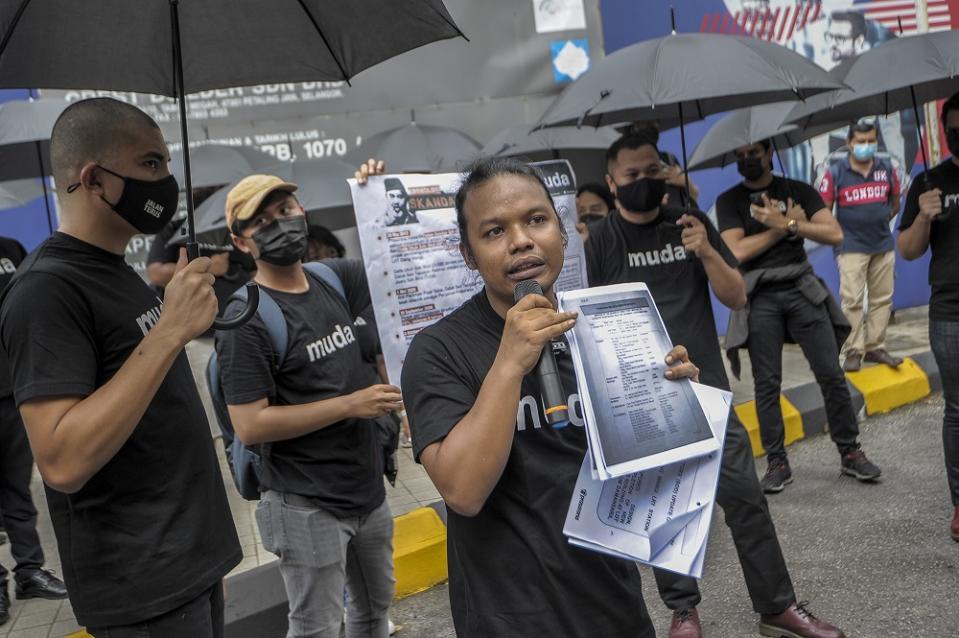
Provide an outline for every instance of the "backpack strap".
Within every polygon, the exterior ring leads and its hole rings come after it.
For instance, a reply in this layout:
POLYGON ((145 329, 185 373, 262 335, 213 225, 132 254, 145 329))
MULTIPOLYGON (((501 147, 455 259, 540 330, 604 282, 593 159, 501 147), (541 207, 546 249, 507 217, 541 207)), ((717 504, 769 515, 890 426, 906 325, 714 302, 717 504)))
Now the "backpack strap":
MULTIPOLYGON (((256 313, 264 323, 271 340, 276 358, 275 362, 277 370, 281 367, 287 354, 288 342, 288 332, 286 322, 282 312, 275 300, 267 292, 261 285, 259 289, 259 303, 256 313)), ((229 299, 237 299, 245 302, 247 298, 246 287, 244 286, 233 293, 229 299)))
POLYGON ((303 264, 305 271, 334 288, 343 299, 348 301, 343 283, 336 271, 328 265, 319 261, 312 261, 303 264))

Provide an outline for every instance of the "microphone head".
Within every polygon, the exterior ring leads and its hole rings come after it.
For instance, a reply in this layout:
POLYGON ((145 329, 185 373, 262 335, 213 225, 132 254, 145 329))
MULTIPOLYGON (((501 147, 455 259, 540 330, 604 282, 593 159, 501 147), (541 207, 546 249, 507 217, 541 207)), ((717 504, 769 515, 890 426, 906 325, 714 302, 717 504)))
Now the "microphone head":
POLYGON ((528 295, 533 294, 544 295, 543 291, 539 283, 534 279, 527 279, 519 282, 514 288, 514 301, 518 301, 522 298, 528 295))

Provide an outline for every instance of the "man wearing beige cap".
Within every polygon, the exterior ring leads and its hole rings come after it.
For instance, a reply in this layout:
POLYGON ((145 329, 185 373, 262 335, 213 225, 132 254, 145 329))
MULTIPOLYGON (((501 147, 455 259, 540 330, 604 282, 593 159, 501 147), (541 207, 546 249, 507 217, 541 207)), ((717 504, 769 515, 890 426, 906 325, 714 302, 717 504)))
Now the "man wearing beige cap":
POLYGON ((236 248, 257 260, 256 282, 281 310, 288 328, 287 350, 278 358, 264 322, 257 316, 238 330, 216 333, 215 345, 220 365, 222 387, 235 433, 245 445, 258 446, 263 460, 258 475, 263 492, 255 514, 265 549, 277 554, 290 605, 288 637, 339 638, 342 621, 344 582, 348 598, 347 638, 388 637, 388 611, 394 590, 392 562, 392 517, 386 503, 376 422, 402 406, 398 387, 378 384, 374 369, 365 362, 377 339, 367 339, 357 318, 372 305, 362 263, 345 259, 324 260, 339 281, 342 291, 301 265, 308 239, 306 215, 294 195, 297 187, 274 176, 253 175, 239 182, 228 195, 225 214, 236 248))

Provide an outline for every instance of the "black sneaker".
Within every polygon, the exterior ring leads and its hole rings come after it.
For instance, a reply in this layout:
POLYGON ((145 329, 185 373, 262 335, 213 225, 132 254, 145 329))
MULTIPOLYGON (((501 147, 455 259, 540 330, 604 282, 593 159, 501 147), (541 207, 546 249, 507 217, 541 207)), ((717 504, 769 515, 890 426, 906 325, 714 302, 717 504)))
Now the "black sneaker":
POLYGON ((793 479, 787 459, 773 459, 767 466, 766 472, 760 482, 764 493, 778 493, 784 490, 785 486, 792 483, 793 479))
POLYGON ((16 595, 18 600, 34 598, 40 598, 53 600, 67 598, 67 591, 63 582, 47 570, 39 569, 26 575, 16 574, 16 595))
POLYGON ((5 532, 1 530, 0 531, 0 545, 3 545, 7 543, 7 536, 5 532))
POLYGON ((843 454, 841 458, 841 473, 855 477, 860 481, 867 482, 876 480, 881 476, 881 472, 880 468, 870 461, 861 449, 856 449, 843 454))

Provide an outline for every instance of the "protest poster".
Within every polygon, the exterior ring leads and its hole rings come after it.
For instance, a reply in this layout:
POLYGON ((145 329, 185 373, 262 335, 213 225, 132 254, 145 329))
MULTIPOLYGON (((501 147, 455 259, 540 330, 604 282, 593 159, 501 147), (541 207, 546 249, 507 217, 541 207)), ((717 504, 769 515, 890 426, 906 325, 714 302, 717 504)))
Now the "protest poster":
MULTIPOLYGON (((350 180, 362 252, 388 374, 392 383, 398 383, 403 362, 409 345, 416 333, 453 311, 483 286, 479 274, 468 269, 460 253, 454 198, 463 177, 460 173, 441 174, 399 174, 372 177, 366 185, 360 186, 350 180)), ((583 243, 575 228, 575 177, 569 163, 563 160, 534 163, 542 173, 568 237, 564 269, 556 283, 556 290, 571 290, 585 287, 587 283, 583 243)))

